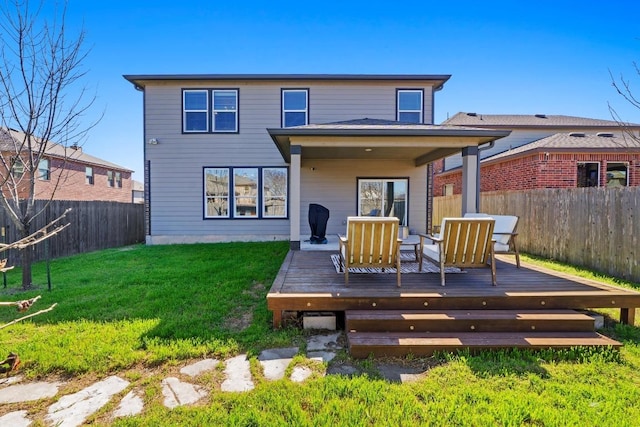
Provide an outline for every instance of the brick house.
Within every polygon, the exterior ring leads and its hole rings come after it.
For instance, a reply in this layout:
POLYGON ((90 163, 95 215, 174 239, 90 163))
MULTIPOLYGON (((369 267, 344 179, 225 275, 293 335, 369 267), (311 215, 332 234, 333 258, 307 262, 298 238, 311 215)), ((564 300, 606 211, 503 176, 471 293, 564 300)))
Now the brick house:
MULTIPOLYGON (((35 198, 45 200, 51 199, 59 200, 112 201, 130 203, 132 196, 132 171, 126 168, 84 153, 81 147, 65 147, 59 144, 49 142, 45 156, 41 160, 37 170, 38 177, 35 183, 35 198)), ((12 164, 11 158, 16 156, 15 141, 22 141, 23 135, 19 131, 0 129, 0 150, 6 164, 12 164)), ((19 197, 24 197, 28 181, 27 177, 29 172, 26 166, 26 152, 21 154, 23 160, 15 162, 12 169, 14 178, 20 180, 19 188, 19 197)), ((1 176, 6 177, 6 172, 0 171, 1 176)), ((3 186, 3 192, 8 190, 3 186)))
MULTIPOLYGON (((480 191, 515 190, 543 188, 566 188, 621 185, 640 186, 640 142, 629 135, 640 130, 640 125, 629 125, 624 132, 618 122, 567 116, 527 115, 483 115, 472 113, 459 113, 444 123, 447 124, 513 130, 509 136, 499 140, 485 150, 480 149, 480 191)), ((452 156, 434 163, 434 196, 459 194, 462 183, 462 176, 459 159, 452 156)))

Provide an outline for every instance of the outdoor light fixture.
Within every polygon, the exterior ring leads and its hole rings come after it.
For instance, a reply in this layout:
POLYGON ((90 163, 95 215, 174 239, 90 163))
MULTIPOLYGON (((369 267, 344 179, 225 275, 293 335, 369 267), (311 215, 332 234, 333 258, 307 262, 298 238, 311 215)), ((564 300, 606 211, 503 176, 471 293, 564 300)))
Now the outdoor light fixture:
POLYGON ((370 152, 374 150, 371 148, 365 148, 366 153, 367 152, 370 152))
POLYGON ((157 145, 159 141, 155 138, 152 138, 148 140, 148 144, 153 145, 157 145))

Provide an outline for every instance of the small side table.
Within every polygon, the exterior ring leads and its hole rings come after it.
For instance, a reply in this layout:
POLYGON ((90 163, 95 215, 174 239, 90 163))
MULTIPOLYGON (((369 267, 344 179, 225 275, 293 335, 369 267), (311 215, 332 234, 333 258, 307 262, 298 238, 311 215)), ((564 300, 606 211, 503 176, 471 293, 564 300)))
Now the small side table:
POLYGON ((413 234, 408 236, 406 239, 402 239, 400 246, 401 251, 405 247, 413 246, 413 250, 415 255, 415 261, 420 261, 420 236, 413 234))

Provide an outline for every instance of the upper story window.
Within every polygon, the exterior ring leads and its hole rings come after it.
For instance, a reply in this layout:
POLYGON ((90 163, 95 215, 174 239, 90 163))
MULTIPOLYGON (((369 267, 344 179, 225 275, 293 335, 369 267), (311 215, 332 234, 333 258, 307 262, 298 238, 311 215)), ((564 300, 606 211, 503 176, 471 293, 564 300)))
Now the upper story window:
POLYGON ((85 180, 86 184, 91 185, 95 184, 94 183, 94 179, 93 168, 87 166, 85 169, 85 180))
POLYGON ((237 132, 238 114, 238 90, 213 90, 213 132, 237 132))
POLYGON ((402 122, 415 123, 419 124, 423 123, 423 91, 419 89, 406 89, 397 91, 397 120, 402 122))
POLYGON ((38 177, 40 180, 44 180, 46 181, 50 180, 50 171, 49 160, 47 159, 41 159, 38 166, 38 177))
POLYGON ((291 127, 309 124, 308 118, 309 114, 308 101, 308 97, 309 93, 308 89, 282 89, 282 127, 291 127))
POLYGON ((114 187, 114 172, 112 171, 107 171, 107 182, 109 187, 114 187))
POLYGON ((118 188, 122 188, 122 181, 121 172, 115 172, 115 186, 118 188))
POLYGON ((196 89, 183 91, 183 132, 188 133, 226 132, 231 133, 238 132, 238 90, 234 89, 196 89), (209 100, 210 96, 212 100, 211 107, 209 100))
POLYGON ((208 90, 183 90, 183 132, 208 132, 209 128, 208 115, 209 117, 208 103, 208 90))

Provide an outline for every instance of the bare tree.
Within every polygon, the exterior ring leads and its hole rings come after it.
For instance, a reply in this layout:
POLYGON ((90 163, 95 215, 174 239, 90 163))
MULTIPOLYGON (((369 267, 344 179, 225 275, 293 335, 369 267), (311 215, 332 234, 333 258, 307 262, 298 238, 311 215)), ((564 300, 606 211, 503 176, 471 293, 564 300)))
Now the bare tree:
MULTIPOLYGON (((633 93, 631 81, 622 74, 617 79, 610 70, 609 72, 611 79, 612 85, 616 91, 623 99, 634 107, 640 110, 640 99, 633 93)), ((618 124, 621 127, 624 141, 625 141, 624 146, 637 146, 640 141, 640 136, 635 134, 628 121, 623 120, 620 115, 609 102, 608 106, 611 116, 618 124)), ((636 62, 633 62, 633 68, 636 75, 640 77, 640 68, 636 62)))
MULTIPOLYGON (((88 125, 81 120, 95 101, 95 95, 89 96, 81 81, 86 73, 81 66, 88 52, 83 49, 85 34, 83 29, 75 37, 67 38, 66 3, 56 5, 50 19, 42 18, 44 1, 33 7, 28 0, 1 0, 0 28, 0 136, 0 204, 7 213, 22 238, 30 237, 33 220, 43 213, 46 207, 35 210, 36 185, 43 162, 49 162, 54 150, 57 158, 67 159, 84 140, 88 132, 97 122, 88 125)), ((22 286, 26 289, 31 287, 31 250, 22 250, 22 286)), ((56 172, 51 170, 51 180, 56 189, 63 182, 66 176, 63 163, 56 172)), ((53 200, 55 190, 48 197, 53 200)))

